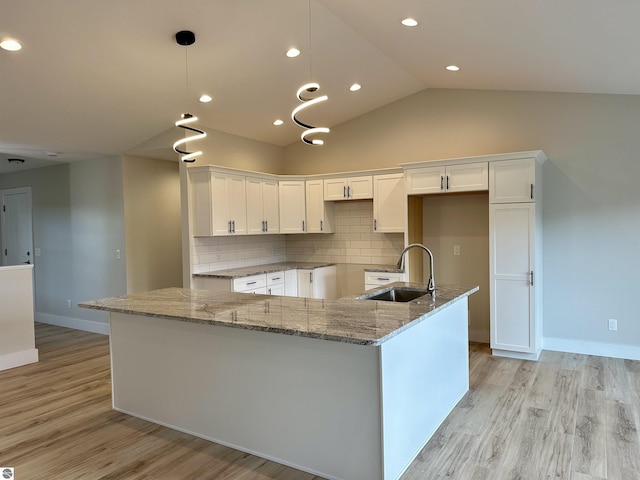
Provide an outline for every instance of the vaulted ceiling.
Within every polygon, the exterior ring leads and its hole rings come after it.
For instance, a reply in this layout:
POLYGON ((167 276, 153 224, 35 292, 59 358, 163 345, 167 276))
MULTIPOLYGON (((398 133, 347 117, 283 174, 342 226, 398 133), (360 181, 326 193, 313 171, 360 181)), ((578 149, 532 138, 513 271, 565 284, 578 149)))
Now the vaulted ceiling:
MULTIPOLYGON (((282 146, 298 141, 301 129, 291 123, 290 111, 300 103, 294 94, 300 85, 314 79, 330 99, 305 113, 306 120, 318 126, 333 126, 426 88, 459 88, 621 94, 640 94, 640 28, 640 2, 633 0, 482 0, 106 0, 0 0, 0 39, 14 37, 24 44, 21 52, 0 51, 0 173, 55 162, 65 162, 130 152, 173 127, 180 114, 188 111, 198 116, 202 126, 282 146), (188 47, 176 45, 174 34, 183 28, 196 33, 196 43, 188 47), (399 22, 408 16, 420 21, 417 27, 405 27, 399 22), (295 45, 303 54, 289 59, 284 53, 295 45), (26 165, 7 164, 6 158, 27 158, 26 165), (204 92, 215 98, 206 105, 196 99, 204 92), (357 93, 348 90, 355 81, 363 86, 357 93), (460 65, 458 73, 445 70, 446 65, 460 65), (278 128, 271 123, 278 117, 286 122, 278 128)), ((167 144, 166 158, 175 158, 167 144)))

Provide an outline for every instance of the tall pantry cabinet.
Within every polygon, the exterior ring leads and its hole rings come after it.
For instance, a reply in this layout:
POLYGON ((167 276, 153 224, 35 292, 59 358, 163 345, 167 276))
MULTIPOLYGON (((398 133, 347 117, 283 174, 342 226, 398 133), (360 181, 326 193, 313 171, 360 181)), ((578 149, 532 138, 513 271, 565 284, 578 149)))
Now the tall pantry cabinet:
POLYGON ((537 360, 542 348, 542 165, 546 158, 542 152, 536 152, 531 157, 489 162, 489 190, 490 298, 491 347, 494 355, 537 360))

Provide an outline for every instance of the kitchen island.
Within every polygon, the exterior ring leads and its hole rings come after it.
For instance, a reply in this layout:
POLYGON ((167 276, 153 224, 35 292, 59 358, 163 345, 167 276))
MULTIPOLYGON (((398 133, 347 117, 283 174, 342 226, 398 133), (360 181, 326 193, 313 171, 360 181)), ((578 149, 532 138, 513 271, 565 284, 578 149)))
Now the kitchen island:
POLYGON ((113 398, 114 409, 331 479, 395 479, 401 475, 468 388, 467 298, 477 287, 439 287, 435 299, 427 295, 405 303, 398 303, 350 298, 323 300, 173 288, 83 303, 79 306, 109 311, 113 398))

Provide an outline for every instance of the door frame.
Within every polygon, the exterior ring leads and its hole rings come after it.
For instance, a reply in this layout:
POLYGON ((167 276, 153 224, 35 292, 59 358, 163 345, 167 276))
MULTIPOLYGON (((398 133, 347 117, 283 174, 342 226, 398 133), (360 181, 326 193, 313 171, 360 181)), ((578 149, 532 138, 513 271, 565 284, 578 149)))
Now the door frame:
MULTIPOLYGON (((30 224, 31 252, 31 263, 35 265, 35 254, 33 246, 34 245, 33 226, 33 214, 32 191, 31 186, 20 187, 4 189, 0 189, 0 202, 3 198, 6 195, 22 193, 26 193, 27 197, 28 207, 30 219, 30 224)), ((0 211, 0 255, 0 266, 4 266, 4 260, 5 236, 6 227, 5 226, 5 216, 3 211, 0 211)), ((4 204, 2 201, 2 207, 4 204)))

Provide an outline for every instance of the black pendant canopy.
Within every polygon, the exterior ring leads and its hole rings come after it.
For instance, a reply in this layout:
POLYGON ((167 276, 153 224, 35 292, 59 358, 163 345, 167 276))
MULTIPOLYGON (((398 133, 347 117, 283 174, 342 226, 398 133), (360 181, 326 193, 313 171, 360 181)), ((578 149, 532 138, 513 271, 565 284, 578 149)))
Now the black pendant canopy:
POLYGON ((187 46, 192 45, 195 41, 195 35, 193 31, 184 30, 176 33, 175 37, 178 44, 183 46, 187 46))

